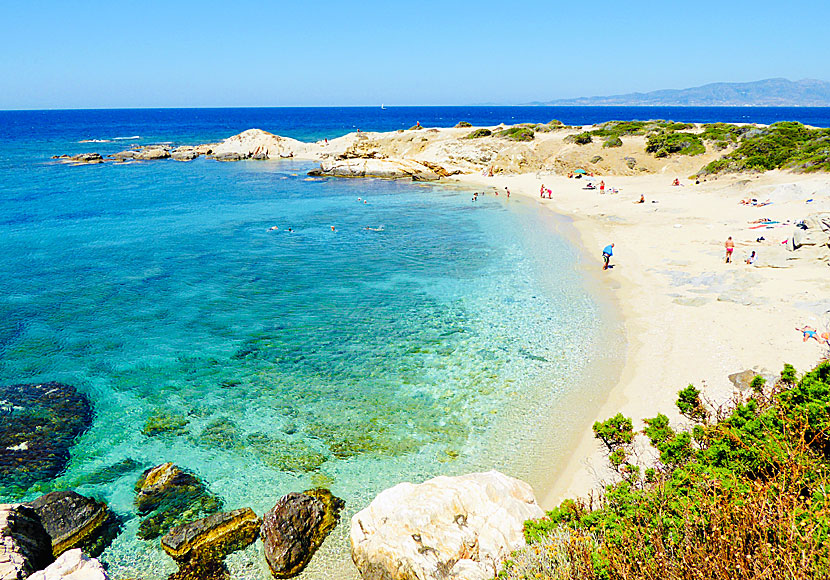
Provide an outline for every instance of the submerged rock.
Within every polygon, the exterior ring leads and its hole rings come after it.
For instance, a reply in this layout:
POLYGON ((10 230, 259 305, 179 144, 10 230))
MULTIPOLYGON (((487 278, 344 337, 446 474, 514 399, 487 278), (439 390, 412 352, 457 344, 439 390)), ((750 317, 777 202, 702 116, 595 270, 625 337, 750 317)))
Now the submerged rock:
POLYGON ((223 572, 224 566, 221 559, 232 552, 246 547, 255 541, 258 535, 261 521, 250 508, 243 508, 229 512, 219 513, 174 528, 161 539, 162 548, 179 564, 180 569, 174 577, 199 579, 223 572))
POLYGON ((375 498, 368 507, 353 516, 350 533, 353 560, 364 579, 378 580, 463 578, 467 580, 482 580, 490 578, 512 551, 525 545, 523 529, 525 520, 542 517, 544 513, 536 503, 532 490, 528 484, 494 471, 452 477, 438 477, 420 484, 402 483, 384 491, 375 498))
POLYGON ((50 382, 37 384, 21 384, 0 386, 0 486, 16 486, 27 488, 36 482, 51 480, 63 471, 69 458, 69 451, 76 438, 89 428, 93 419, 93 411, 89 400, 70 385, 50 382))
POLYGON ((317 489, 299 493, 290 493, 280 499, 274 507, 264 516, 261 530, 266 560, 274 578, 290 578, 300 573, 306 566, 329 532, 336 526, 345 503, 325 489, 317 489))
POLYGON ((29 504, 39 517, 46 531, 51 538, 52 551, 56 557, 69 550, 78 547, 84 548, 86 552, 95 555, 100 554, 114 537, 118 530, 118 522, 115 514, 110 511, 105 503, 80 495, 73 491, 58 491, 41 496, 29 504))
POLYGON ((44 568, 53 561, 52 546, 51 539, 44 528, 38 516, 34 510, 24 505, 0 504, 0 579, 7 580, 23 580, 35 572, 44 568))
POLYGON ((109 578, 100 562, 96 559, 84 555, 80 549, 74 549, 66 552, 46 568, 30 576, 28 580, 108 580, 109 578))
POLYGON ((223 507, 221 500, 212 495, 196 476, 183 470, 171 463, 166 463, 145 471, 136 484, 135 488, 136 494, 135 503, 140 515, 146 516, 139 526, 138 537, 142 539, 151 539, 161 536, 173 527, 218 511, 223 507))

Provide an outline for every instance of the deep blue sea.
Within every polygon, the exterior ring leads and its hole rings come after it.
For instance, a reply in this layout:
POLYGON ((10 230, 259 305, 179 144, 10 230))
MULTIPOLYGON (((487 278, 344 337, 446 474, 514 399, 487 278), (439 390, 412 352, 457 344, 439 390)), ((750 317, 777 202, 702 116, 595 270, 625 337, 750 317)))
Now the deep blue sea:
MULTIPOLYGON (((54 481, 0 489, 0 501, 26 500, 53 489, 70 489, 105 500, 126 522, 122 533, 102 555, 114 578, 162 578, 176 568, 154 541, 138 541, 132 486, 143 469, 169 460, 196 473, 229 509, 249 506, 262 516, 282 494, 323 485, 348 502, 345 516, 303 578, 351 577, 347 543, 349 518, 381 490, 401 481, 492 468, 531 479, 574 438, 569 419, 600 399, 609 385, 589 384, 590 370, 618 360, 612 335, 619 330, 592 289, 580 252, 566 239, 567 225, 540 214, 536 201, 487 195, 473 205, 469 191, 453 186, 377 180, 307 179, 312 164, 294 161, 220 163, 205 159, 71 167, 53 162, 51 155, 89 151, 112 153, 135 144, 212 142, 253 127, 304 140, 333 138, 355 130, 384 131, 413 126, 451 126, 462 120, 478 125, 559 119, 573 125, 616 119, 757 122, 791 120, 830 127, 830 109, 451 107, 443 108, 243 109, 27 111, 0 112, 0 384, 57 381, 73 385, 90 398, 96 411, 93 427, 76 441, 67 470, 54 481), (97 474, 128 459, 137 466, 105 481, 97 474), (148 434, 148 427, 162 420, 180 425, 168 433, 148 434)), ((229 559, 234 578, 270 578, 256 545, 229 559)))

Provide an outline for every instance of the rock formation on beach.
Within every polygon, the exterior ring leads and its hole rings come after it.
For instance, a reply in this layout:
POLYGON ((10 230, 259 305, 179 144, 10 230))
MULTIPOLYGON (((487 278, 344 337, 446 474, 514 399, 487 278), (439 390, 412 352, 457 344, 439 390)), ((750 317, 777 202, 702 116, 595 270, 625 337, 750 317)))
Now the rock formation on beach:
POLYGON ((44 568, 54 560, 52 549, 51 539, 44 528, 36 512, 32 509, 23 505, 0 504, 0 580, 22 580, 28 577, 36 571, 44 568))
POLYGON ((27 580, 109 580, 104 568, 98 560, 84 555, 80 549, 74 549, 66 552, 46 568, 30 576, 27 580))
POLYGON ((525 520, 543 517, 544 513, 537 504, 532 489, 525 483, 495 471, 451 477, 437 477, 420 484, 402 483, 380 493, 370 505, 353 516, 351 523, 352 557, 364 580, 392 580, 462 578, 466 580, 481 580, 492 578, 510 552, 525 545, 523 527, 525 520))
POLYGON ((89 428, 93 419, 93 410, 88 398, 70 385, 52 382, 33 384, 21 384, 0 386, 0 475, 0 486, 18 486, 25 489, 36 482, 51 480, 63 471, 69 458, 69 451, 77 438, 89 428))

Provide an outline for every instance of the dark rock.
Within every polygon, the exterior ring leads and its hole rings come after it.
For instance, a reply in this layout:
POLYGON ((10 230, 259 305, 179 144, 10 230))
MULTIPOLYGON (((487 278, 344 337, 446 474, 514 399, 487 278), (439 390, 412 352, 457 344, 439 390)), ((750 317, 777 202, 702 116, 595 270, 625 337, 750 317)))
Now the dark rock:
POLYGON ((248 546, 256 540, 262 522, 250 508, 243 508, 228 512, 218 513, 171 529, 161 540, 162 549, 183 567, 193 567, 197 561, 205 562, 213 560, 220 560, 230 553, 248 546))
POLYGON ((138 537, 142 539, 152 539, 163 535, 173 527, 218 511, 222 508, 222 501, 209 493, 205 485, 194 475, 179 468, 171 463, 166 463, 145 471, 136 484, 136 494, 135 503, 141 516, 146 516, 139 526, 138 537))
POLYGON ((98 153, 85 153, 68 157, 68 160, 75 163, 87 163, 91 164, 103 162, 103 157, 98 153))
POLYGON ((44 528, 36 512, 32 509, 24 505, 0 504, 0 578, 7 580, 21 580, 46 567, 53 561, 52 546, 51 539, 44 528))
POLYGON ((590 163, 594 164, 598 163, 604 159, 601 156, 597 155, 593 157, 592 157, 590 161, 590 163))
POLYGON ((58 491, 41 496, 29 504, 39 517, 46 531, 51 538, 52 551, 55 557, 72 548, 81 547, 87 553, 94 556, 100 554, 118 532, 119 523, 114 513, 109 510, 106 504, 70 491, 58 491))
POLYGON ((340 512, 346 504, 324 489, 316 489, 301 493, 291 493, 280 499, 277 503, 264 517, 260 534, 263 540, 266 560, 274 578, 290 578, 300 573, 305 567, 330 531, 338 524, 340 512))
POLYGON ((181 147, 176 149, 171 153, 171 157, 175 160, 180 161, 190 161, 199 157, 199 152, 194 149, 196 148, 188 147, 181 147))
MULTIPOLYGON (((261 152, 260 153, 256 153, 251 156, 250 155, 250 159, 255 160, 268 160, 270 159, 267 153, 261 152)), ((281 158, 289 158, 293 157, 293 154, 284 157, 280 155, 281 158)))
POLYGON ((628 168, 633 170, 637 163, 636 159, 632 157, 628 156, 624 158, 624 162, 625 161, 628 168))
POLYGON ((36 482, 51 480, 63 471, 69 458, 69 451, 76 438, 88 429, 93 419, 92 406, 86 397, 71 386, 58 383, 0 385, 0 480, 0 486, 16 486, 27 488, 36 482))
POLYGON ((238 153, 234 152, 225 153, 216 155, 214 157, 215 160, 228 162, 233 161, 239 161, 244 158, 238 153))

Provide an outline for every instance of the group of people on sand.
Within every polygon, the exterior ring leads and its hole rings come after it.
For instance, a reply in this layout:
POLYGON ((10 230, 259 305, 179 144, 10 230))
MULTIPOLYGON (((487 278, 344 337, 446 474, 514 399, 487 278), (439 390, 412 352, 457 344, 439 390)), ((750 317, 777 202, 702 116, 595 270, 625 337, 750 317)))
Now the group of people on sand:
POLYGON ((551 199, 552 197, 552 192, 550 188, 545 188, 545 184, 542 184, 540 190, 540 198, 545 198, 545 194, 547 194, 547 199, 551 199))
MULTIPOLYGON (((734 252, 735 246, 734 242, 731 236, 729 236, 724 244, 725 250, 725 263, 732 263, 732 256, 734 252)), ((756 261, 758 256, 755 250, 752 250, 748 257, 743 261, 748 265, 753 265, 756 261)))

